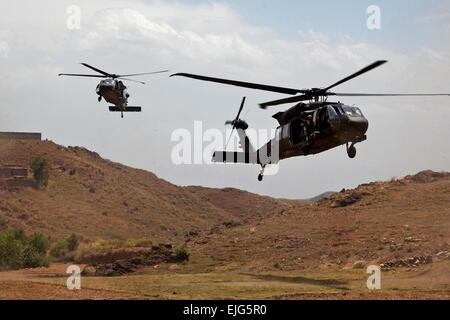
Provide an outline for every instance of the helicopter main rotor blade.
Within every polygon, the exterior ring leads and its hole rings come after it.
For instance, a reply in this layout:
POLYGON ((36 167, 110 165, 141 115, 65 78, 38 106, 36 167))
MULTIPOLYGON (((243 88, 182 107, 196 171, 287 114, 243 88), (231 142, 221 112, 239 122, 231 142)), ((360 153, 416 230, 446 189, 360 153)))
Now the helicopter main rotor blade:
POLYGON ((105 78, 105 76, 101 75, 97 75, 81 74, 73 74, 65 73, 61 73, 57 75, 60 76, 70 76, 87 77, 92 77, 101 78, 105 78))
POLYGON ((80 63, 84 66, 93 70, 106 76, 112 76, 112 74, 106 72, 95 67, 89 65, 85 63, 80 63))
POLYGON ((181 76, 199 80, 219 83, 247 88, 274 92, 294 95, 298 93, 304 93, 308 90, 302 90, 282 87, 253 83, 239 81, 219 78, 215 78, 206 76, 199 75, 186 73, 177 73, 170 76, 181 76))
POLYGON ((143 73, 131 74, 119 75, 119 77, 126 77, 135 76, 146 75, 162 73, 168 72, 170 70, 163 70, 161 71, 157 71, 153 72, 143 73))
POLYGON ((126 78, 119 76, 121 77, 117 77, 117 79, 121 79, 123 80, 135 82, 145 85, 145 82, 139 81, 132 79, 126 78))
POLYGON ((260 108, 265 109, 269 106, 273 106, 282 104, 298 102, 302 101, 309 100, 313 97, 309 95, 300 95, 296 96, 287 98, 280 99, 259 104, 260 108))
POLYGON ((355 96, 450 96, 450 94, 437 93, 425 94, 398 94, 394 93, 390 94, 381 94, 363 93, 329 93, 329 95, 342 96, 350 96, 348 97, 355 96))
POLYGON ((343 79, 324 89, 322 90, 325 91, 326 91, 332 88, 350 80, 367 72, 377 67, 378 67, 387 62, 387 60, 379 60, 369 65, 355 73, 343 79))

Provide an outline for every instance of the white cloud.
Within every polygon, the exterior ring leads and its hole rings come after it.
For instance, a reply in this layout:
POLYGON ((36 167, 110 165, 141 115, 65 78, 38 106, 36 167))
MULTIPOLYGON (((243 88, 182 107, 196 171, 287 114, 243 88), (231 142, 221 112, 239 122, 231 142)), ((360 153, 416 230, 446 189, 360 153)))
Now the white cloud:
POLYGON ((325 34, 318 32, 314 31, 311 29, 310 29, 306 31, 300 30, 298 32, 299 35, 301 40, 306 41, 313 41, 328 42, 329 40, 328 36, 325 34))
POLYGON ((10 50, 10 48, 7 42, 3 41, 0 41, 0 57, 3 58, 7 58, 9 54, 10 50))

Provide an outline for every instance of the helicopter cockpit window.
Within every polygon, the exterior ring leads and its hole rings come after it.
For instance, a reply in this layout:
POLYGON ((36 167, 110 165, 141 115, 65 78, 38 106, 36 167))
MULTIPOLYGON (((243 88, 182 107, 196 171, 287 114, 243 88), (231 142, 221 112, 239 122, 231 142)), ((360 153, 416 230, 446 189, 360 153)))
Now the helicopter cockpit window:
POLYGON ((361 117, 363 117, 363 115, 360 109, 356 107, 351 108, 354 109, 356 114, 361 117))
POLYGON ((337 118, 338 116, 337 112, 336 111, 332 106, 328 106, 328 111, 329 117, 330 119, 337 118))
POLYGON ((336 105, 334 105, 332 106, 335 111, 338 115, 343 114, 344 114, 344 113, 340 107, 336 105))
POLYGON ((343 109, 345 113, 346 114, 350 116, 359 117, 363 117, 363 115, 361 111, 358 107, 354 107, 344 106, 343 109))

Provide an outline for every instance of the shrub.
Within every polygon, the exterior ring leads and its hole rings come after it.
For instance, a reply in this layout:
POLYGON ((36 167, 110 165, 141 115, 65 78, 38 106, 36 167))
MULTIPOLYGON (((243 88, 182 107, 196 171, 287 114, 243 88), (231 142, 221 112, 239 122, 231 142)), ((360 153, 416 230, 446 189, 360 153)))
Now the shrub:
POLYGON ((27 242, 27 237, 25 233, 22 229, 17 229, 12 231, 12 236, 13 234, 14 239, 20 241, 24 246, 27 242))
POLYGON ((34 178, 38 185, 39 186, 46 186, 48 185, 49 173, 49 168, 48 164, 46 160, 40 157, 36 157, 33 161, 31 165, 31 168, 33 172, 34 178))
POLYGON ((147 238, 141 238, 139 239, 130 239, 126 241, 124 246, 127 247, 136 247, 151 248, 153 245, 153 243, 151 239, 147 238))
POLYGON ((74 251, 78 248, 79 244, 79 240, 77 236, 75 234, 71 234, 66 240, 67 245, 67 249, 70 251, 74 251))
POLYGON ((0 268, 4 269, 8 269, 10 268, 14 269, 21 268, 23 264, 23 246, 20 240, 15 239, 13 233, 0 233, 0 268))
POLYGON ((36 248, 30 245, 29 245, 24 249, 23 254, 23 267, 28 268, 32 268, 41 267, 43 266, 48 267, 49 263, 45 253, 39 252, 40 251, 36 248))
POLYGON ((46 252, 48 247, 47 239, 40 233, 35 233, 28 238, 22 230, 15 230, 4 233, 0 233, 0 268, 5 269, 18 269, 24 267, 31 268, 45 266, 49 265, 46 252))
POLYGON ((183 245, 176 248, 176 258, 180 261, 190 260, 189 259, 190 254, 187 248, 183 245))
POLYGON ((68 245, 66 241, 60 241, 52 244, 49 251, 50 255, 51 256, 55 258, 60 258, 64 257, 67 253, 68 249, 68 245))
POLYGON ((44 236, 42 233, 40 233, 36 232, 29 237, 27 242, 28 246, 32 247, 36 249, 38 253, 43 254, 45 254, 49 246, 48 241, 44 236))

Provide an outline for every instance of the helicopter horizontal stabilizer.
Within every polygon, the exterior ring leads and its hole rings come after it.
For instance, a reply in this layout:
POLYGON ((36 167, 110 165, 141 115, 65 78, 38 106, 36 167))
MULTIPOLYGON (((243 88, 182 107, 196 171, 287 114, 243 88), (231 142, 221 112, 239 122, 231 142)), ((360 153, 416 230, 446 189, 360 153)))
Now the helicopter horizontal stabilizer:
POLYGON ((110 106, 109 109, 110 112, 140 112, 142 111, 140 106, 129 106, 124 109, 123 110, 119 108, 114 106, 110 106))
POLYGON ((214 162, 227 163, 232 163, 253 164, 259 164, 258 156, 259 155, 255 152, 250 153, 240 152, 215 151, 213 155, 212 161, 214 162))

